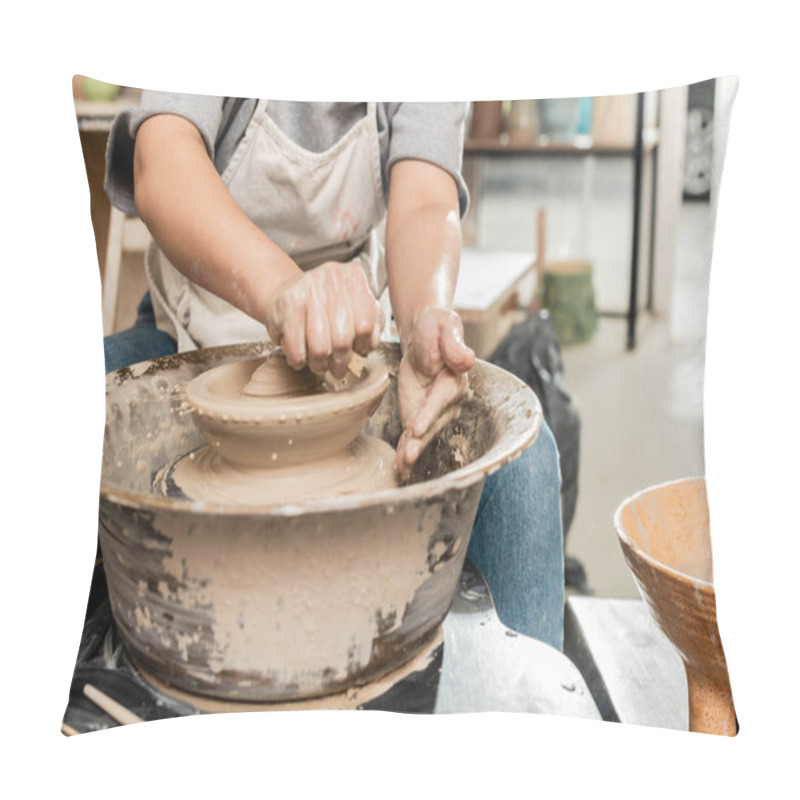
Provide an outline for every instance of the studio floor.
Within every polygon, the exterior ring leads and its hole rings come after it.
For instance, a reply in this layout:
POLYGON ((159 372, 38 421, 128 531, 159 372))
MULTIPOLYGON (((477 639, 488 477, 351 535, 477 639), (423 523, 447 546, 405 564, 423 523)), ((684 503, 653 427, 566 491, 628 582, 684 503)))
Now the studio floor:
POLYGON ((562 349, 565 385, 581 416, 581 441, 578 498, 575 516, 567 537, 567 553, 576 557, 584 567, 590 592, 600 597, 639 597, 617 541, 613 520, 616 509, 627 497, 649 486, 679 478, 704 475, 703 388, 706 319, 711 248, 709 203, 687 202, 682 206, 673 293, 673 313, 669 316, 640 314, 636 350, 625 350, 626 322, 620 319, 601 318, 596 336, 589 344, 562 349))

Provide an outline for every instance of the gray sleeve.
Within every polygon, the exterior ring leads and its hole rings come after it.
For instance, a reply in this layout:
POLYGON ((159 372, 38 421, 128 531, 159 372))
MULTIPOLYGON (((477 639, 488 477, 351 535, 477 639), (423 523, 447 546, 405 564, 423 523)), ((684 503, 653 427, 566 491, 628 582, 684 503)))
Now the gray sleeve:
POLYGON ((390 108, 390 146, 387 170, 397 161, 410 158, 431 162, 444 169, 451 174, 457 184, 461 217, 465 215, 468 207, 469 197, 467 188, 461 173, 464 141, 464 124, 468 103, 442 103, 422 102, 393 104, 390 108))
POLYGON ((113 121, 109 136, 106 155, 105 189, 111 203, 129 215, 136 216, 133 189, 133 171, 135 138, 140 125, 148 118, 157 114, 166 113, 182 116, 195 125, 203 138, 210 157, 215 159, 215 145, 223 114, 223 97, 143 91, 139 108, 130 108, 119 112, 113 121))

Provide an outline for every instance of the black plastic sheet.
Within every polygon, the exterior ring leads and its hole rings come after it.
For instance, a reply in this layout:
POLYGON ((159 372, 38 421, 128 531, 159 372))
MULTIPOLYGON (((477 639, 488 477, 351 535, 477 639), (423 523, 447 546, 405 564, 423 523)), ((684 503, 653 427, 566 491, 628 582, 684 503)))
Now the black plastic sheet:
POLYGON ((488 360, 522 379, 536 394, 542 405, 544 417, 554 435, 558 448, 562 479, 562 522, 565 538, 573 520, 577 501, 580 433, 580 417, 564 385, 561 350, 556 330, 547 311, 543 310, 532 314, 512 328, 488 360))

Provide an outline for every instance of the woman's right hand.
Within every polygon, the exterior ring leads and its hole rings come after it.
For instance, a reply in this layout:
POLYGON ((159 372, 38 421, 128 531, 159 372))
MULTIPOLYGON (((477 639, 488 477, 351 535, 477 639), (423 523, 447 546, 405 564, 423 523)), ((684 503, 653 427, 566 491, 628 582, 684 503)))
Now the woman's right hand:
POLYGON ((343 263, 329 261, 309 271, 293 276, 278 286, 268 303, 265 323, 272 342, 281 343, 288 363, 297 370, 306 365, 316 374, 321 375, 329 370, 337 378, 342 378, 346 373, 353 351, 363 357, 378 347, 385 320, 385 316, 370 288, 364 273, 356 262, 343 263))

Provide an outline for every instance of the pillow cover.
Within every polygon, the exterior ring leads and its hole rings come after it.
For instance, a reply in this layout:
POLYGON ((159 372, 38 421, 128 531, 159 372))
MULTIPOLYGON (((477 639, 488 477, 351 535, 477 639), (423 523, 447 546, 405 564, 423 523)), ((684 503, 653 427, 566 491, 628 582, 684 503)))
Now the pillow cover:
MULTIPOLYGON (((253 709, 352 708, 442 713, 496 710, 551 713, 734 735, 736 722, 716 622, 702 450, 702 352, 716 195, 735 80, 726 79, 628 96, 459 103, 290 103, 143 92, 75 76, 74 88, 101 271, 108 378, 98 557, 63 731, 72 734, 157 718, 253 709), (187 278, 167 240, 156 241, 138 216, 134 197, 135 139, 144 121, 165 113, 191 125, 192 135, 247 215, 309 271, 330 260, 357 262, 391 322, 392 306, 385 289, 390 235, 380 237, 385 206, 393 207, 389 176, 402 161, 425 162, 453 179, 452 203, 461 215, 462 267, 454 298, 468 344, 481 361, 473 368, 475 395, 422 458, 416 479, 389 500, 361 503, 313 498, 284 509, 233 509, 185 495, 174 479, 174 464, 205 442, 186 404, 186 384, 212 367, 263 356, 267 329, 187 278), (515 391, 547 381, 576 404, 568 439, 553 395, 540 390, 531 415, 543 417, 534 445, 517 433, 514 467, 489 462, 503 431, 517 432, 519 414, 503 418, 492 382, 502 382, 497 365, 519 377, 515 391), (533 539, 522 517, 498 519, 483 482, 494 489, 524 479, 550 500, 526 512, 550 520, 533 539), (526 561, 482 549, 478 531, 496 525, 527 541, 526 561), (558 477, 572 464, 574 510, 562 516, 558 477), (448 474, 484 461, 489 466, 463 490, 448 482, 448 474), (330 221, 309 211, 319 203, 332 219, 325 248, 309 231, 330 221), (554 632, 539 620, 535 609, 557 607, 554 632)), ((397 328, 386 326, 382 351, 391 383, 369 432, 394 447, 399 445, 397 328)), ((197 193, 183 189, 192 214, 197 193)))

